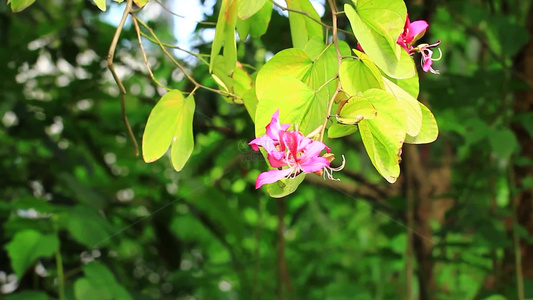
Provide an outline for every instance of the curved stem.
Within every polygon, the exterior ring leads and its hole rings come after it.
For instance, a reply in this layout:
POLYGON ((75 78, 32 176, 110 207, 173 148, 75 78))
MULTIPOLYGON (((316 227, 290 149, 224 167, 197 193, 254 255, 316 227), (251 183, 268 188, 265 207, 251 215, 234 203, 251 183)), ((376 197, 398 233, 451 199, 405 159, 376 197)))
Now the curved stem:
MULTIPOLYGON (((341 66, 342 56, 340 52, 338 41, 338 27, 337 10, 335 0, 328 0, 331 9, 332 17, 333 28, 332 33, 332 41, 334 44, 337 55, 337 64, 338 68, 336 76, 337 77, 339 76, 340 66, 341 66)), ((327 112, 327 116, 325 118, 320 136, 320 141, 323 141, 325 131, 333 105, 334 102, 341 88, 340 78, 337 83, 337 87, 328 104, 327 112)))
POLYGON ((126 90, 123 84, 117 74, 114 67, 113 62, 114 55, 118 41, 128 15, 130 13, 132 6, 132 0, 127 0, 125 9, 121 20, 116 30, 111 43, 108 54, 107 61, 108 68, 111 72, 115 81, 117 84, 120 90, 121 110, 121 114, 123 122, 126 127, 128 135, 133 144, 135 156, 139 156, 138 145, 134 135, 131 127, 127 118, 125 101, 126 90))
POLYGON ((64 288, 65 280, 63 268, 62 257, 60 251, 61 250, 57 250, 55 254, 57 271, 58 275, 58 285, 59 299, 61 300, 65 300, 65 286, 64 288))

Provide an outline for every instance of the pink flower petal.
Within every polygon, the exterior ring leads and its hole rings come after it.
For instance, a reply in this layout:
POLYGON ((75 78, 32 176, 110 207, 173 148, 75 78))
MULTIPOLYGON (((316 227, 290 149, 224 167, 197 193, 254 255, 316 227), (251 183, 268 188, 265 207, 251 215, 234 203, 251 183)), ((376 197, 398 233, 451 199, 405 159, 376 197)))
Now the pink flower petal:
POLYGON ((308 173, 312 173, 320 170, 324 168, 325 167, 329 167, 330 163, 326 158, 322 157, 313 157, 301 163, 300 166, 304 172, 308 173))
POLYGON ((423 36, 429 25, 426 21, 422 20, 418 20, 420 21, 415 21, 410 24, 408 34, 406 39, 407 39, 410 44, 414 43, 417 40, 423 36))
POLYGON ((281 125, 279 119, 279 108, 273 115, 271 121, 266 127, 266 134, 271 138, 276 141, 279 141, 279 133, 280 131, 284 131, 290 127, 290 124, 285 124, 281 125))
POLYGON ((324 143, 317 141, 313 141, 305 147, 305 150, 303 154, 299 157, 299 161, 303 162, 314 157, 317 157, 320 153, 320 152, 326 148, 326 146, 324 143))
POLYGON ((267 158, 269 162, 269 163, 272 167, 277 168, 283 167, 288 165, 288 164, 286 160, 286 152, 284 151, 273 151, 268 153, 267 158))
POLYGON ((291 168, 286 168, 288 169, 276 170, 272 170, 265 172, 262 173, 257 177, 256 182, 255 189, 259 189, 262 185, 272 183, 284 178, 290 174, 294 170, 291 168))
POLYGON ((253 149, 253 150, 257 151, 260 149, 257 147, 263 147, 268 152, 274 151, 275 150, 276 142, 266 135, 263 135, 251 141, 249 144, 253 149))

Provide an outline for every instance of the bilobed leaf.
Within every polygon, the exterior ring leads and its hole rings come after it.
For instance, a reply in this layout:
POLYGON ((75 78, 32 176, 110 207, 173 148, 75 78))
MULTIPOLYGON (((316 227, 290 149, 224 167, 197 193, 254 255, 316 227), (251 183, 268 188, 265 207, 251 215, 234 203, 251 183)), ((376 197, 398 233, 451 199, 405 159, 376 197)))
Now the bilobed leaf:
MULTIPOLYGON (((237 62, 236 68, 234 65, 232 72, 228 74, 228 69, 223 62, 223 58, 216 60, 212 75, 213 78, 223 91, 225 91, 240 97, 242 98, 245 92, 252 88, 253 82, 250 76, 241 64, 237 62)), ((223 97, 229 103, 237 103, 242 104, 242 101, 238 99, 234 99, 233 97, 223 97)))
POLYGON ((27 269, 34 264, 37 259, 52 256, 59 248, 59 240, 56 235, 51 234, 46 235, 34 230, 24 230, 22 231, 18 231, 13 238, 5 247, 6 250, 11 261, 11 265, 18 278, 22 278, 27 269))
POLYGON ((373 164, 380 174, 388 181, 392 183, 396 181, 399 175, 400 170, 399 166, 401 149, 406 135, 406 120, 405 111, 394 97, 385 91, 377 89, 371 89, 363 92, 364 97, 373 104, 378 113, 376 118, 368 120, 362 120, 358 125, 365 148, 373 164))
POLYGON ((259 11, 264 5, 267 0, 248 0, 244 1, 240 0, 239 2, 238 0, 238 17, 241 19, 246 19, 250 17, 259 11))
POLYGON ((235 30, 237 18, 237 0, 223 0, 218 18, 211 50, 209 71, 212 71, 216 60, 219 59, 218 55, 223 45, 224 45, 223 56, 222 56, 225 61, 225 64, 231 68, 234 68, 237 60, 237 55, 235 35, 235 30))
POLYGON ((413 77, 404 79, 398 79, 392 78, 386 75, 382 75, 386 78, 407 92, 413 97, 417 100, 419 93, 419 78, 417 73, 415 71, 415 75, 413 77))
POLYGON ((269 123, 274 112, 279 109, 279 117, 282 124, 289 123, 293 125, 298 124, 298 130, 304 134, 308 134, 322 124, 327 113, 328 98, 326 97, 324 92, 317 92, 296 78, 287 76, 282 76, 270 82, 270 84, 261 95, 257 93, 259 101, 257 107, 255 121, 256 136, 260 136, 266 133, 265 127, 269 123))
POLYGON ((342 124, 349 124, 354 125, 359 122, 363 119, 372 119, 376 117, 377 113, 376 109, 366 98, 357 96, 349 99, 343 104, 341 109, 337 118, 337 121, 342 124))
POLYGON ((358 126, 354 125, 332 124, 328 129, 328 138, 338 138, 350 135, 354 133, 358 130, 358 126))
MULTIPOLYGON (((323 41, 323 30, 321 25, 302 14, 293 12, 289 12, 289 18, 291 34, 293 45, 293 47, 303 49, 309 40, 314 36, 318 36, 323 41)), ((286 0, 287 6, 288 8, 300 11, 308 12, 311 17, 320 21, 320 17, 312 5, 309 0, 286 0)))
POLYGON ((376 65, 384 72, 391 77, 401 79, 414 77, 415 73, 415 67, 414 62, 410 55, 397 44, 396 43, 392 49, 388 40, 366 24, 360 17, 352 6, 348 4, 345 4, 344 9, 356 37, 365 52, 376 65))
MULTIPOLYGON (((335 48, 331 45, 323 52, 325 46, 322 45, 319 57, 311 59, 304 50, 293 48, 284 50, 279 52, 262 67, 259 72, 256 79, 256 91, 258 99, 261 99, 262 95, 271 84, 271 82, 282 76, 287 76, 296 78, 307 84, 312 89, 318 89, 326 82, 335 76, 337 72, 337 61, 335 48)), ((327 93, 326 98, 331 95, 336 86, 336 81, 334 80, 328 83, 327 88, 323 88, 327 93)), ((316 49, 312 51, 317 53, 316 49)))
POLYGON ((406 22, 407 10, 403 0, 389 0, 385 1, 381 0, 358 0, 356 6, 356 10, 361 20, 376 33, 384 37, 393 51, 395 51, 396 56, 399 60, 399 51, 403 51, 403 49, 396 47, 397 39, 403 31, 405 22, 406 22))
MULTIPOLYGON (((96 5, 101 11, 106 11, 106 0, 93 0, 93 1, 96 5)), ((14 1, 16 0, 12 0, 14 1)))
POLYGON ((143 136, 142 146, 143 152, 143 158, 145 162, 152 162, 158 159, 165 154, 170 146, 172 147, 171 152, 171 158, 173 166, 176 171, 180 171, 192 153, 194 145, 192 123, 195 107, 195 103, 193 95, 184 98, 181 92, 177 90, 172 90, 163 96, 153 109, 149 116, 143 136))
POLYGON ((421 107, 417 99, 416 99, 406 91, 401 88, 394 83, 385 78, 382 78, 386 88, 386 91, 393 95, 400 103, 405 110, 407 119, 407 134, 411 136, 415 136, 419 133, 422 126, 422 112, 421 107))
MULTIPOLYGON (((25 9, 29 6, 35 2, 35 0, 12 0, 7 2, 7 4, 10 4, 11 2, 11 8, 12 12, 19 12, 25 9)), ((105 0, 104 1, 104 9, 102 10, 105 10, 105 0)))
POLYGON ((246 92, 243 96, 243 99, 244 105, 250 116, 255 123, 255 117, 258 101, 256 94, 255 87, 246 92))
POLYGON ((437 123, 433 115, 429 109, 424 105, 422 103, 418 102, 421 109, 422 115, 422 124, 421 128, 419 132, 416 136, 410 136, 408 133, 405 138, 405 143, 414 144, 421 144, 430 143, 436 140, 438 136, 439 131, 437 123))
POLYGON ((343 91, 352 96, 354 96, 366 90, 373 88, 384 88, 379 71, 379 69, 377 74, 363 63, 363 61, 351 58, 344 58, 341 64, 339 75, 343 91))
MULTIPOLYGON (((269 23, 271 18, 273 2, 268 1, 264 3, 263 7, 249 18, 245 19, 238 18, 236 25, 240 40, 244 41, 247 37, 249 33, 253 37, 258 38, 265 34, 268 28, 269 23)), ((241 2, 246 2, 245 0, 241 2)))

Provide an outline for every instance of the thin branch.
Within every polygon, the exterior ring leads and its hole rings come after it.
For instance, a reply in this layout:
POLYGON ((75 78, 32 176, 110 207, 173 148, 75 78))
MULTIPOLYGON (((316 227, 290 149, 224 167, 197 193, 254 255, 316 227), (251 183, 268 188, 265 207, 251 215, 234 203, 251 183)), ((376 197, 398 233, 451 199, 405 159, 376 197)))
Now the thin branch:
MULTIPOLYGON (((328 0, 330 7, 332 15, 332 21, 333 25, 332 32, 332 41, 334 44, 337 55, 337 72, 336 76, 339 77, 339 72, 341 65, 342 56, 340 52, 338 40, 338 27, 337 10, 335 0, 328 0)), ((321 132, 320 137, 320 141, 323 141, 325 130, 329 119, 329 115, 333 106, 333 104, 338 94, 341 89, 341 83, 339 79, 337 82, 337 87, 329 102, 327 111, 327 115, 325 118, 321 132)))
POLYGON ((187 20, 192 21, 199 24, 216 26, 216 22, 203 21, 199 21, 191 20, 188 18, 184 16, 178 14, 174 12, 159 0, 153 0, 157 3, 166 11, 171 14, 177 17, 187 20))
MULTIPOLYGON (((176 45, 165 43, 162 42, 161 44, 166 47, 182 51, 188 54, 197 58, 205 64, 208 65, 210 64, 201 56, 209 57, 210 55, 209 54, 205 54, 197 53, 184 49, 176 45)), ((156 40, 152 38, 148 35, 145 33, 141 31, 140 33, 143 37, 147 39, 154 44, 159 45, 156 40)))
POLYGON ((132 5, 132 0, 127 0, 126 6, 121 20, 116 30, 111 43, 108 54, 107 61, 108 68, 111 72, 115 81, 120 89, 121 113, 122 120, 127 129, 128 135, 133 144, 135 156, 139 156, 138 145, 134 135, 131 127, 127 118, 125 100, 126 90, 123 84, 117 74, 114 67, 113 62, 114 55, 118 41, 128 15, 130 12, 132 5))
POLYGON ((147 58, 146 53, 143 46, 140 33, 140 29, 137 21, 134 17, 132 19, 137 36, 141 52, 146 66, 149 74, 152 79, 156 84, 162 88, 166 89, 167 91, 171 89, 161 84, 155 77, 150 67, 150 65, 147 58))
POLYGON ((203 85, 197 82, 177 60, 170 54, 166 48, 161 42, 151 27, 150 27, 137 17, 136 15, 132 14, 133 18, 135 18, 141 26, 148 30, 166 56, 179 68, 187 79, 195 86, 194 90, 201 88, 218 94, 226 97, 230 97, 236 99, 242 100, 242 98, 232 93, 222 91, 212 88, 203 85))

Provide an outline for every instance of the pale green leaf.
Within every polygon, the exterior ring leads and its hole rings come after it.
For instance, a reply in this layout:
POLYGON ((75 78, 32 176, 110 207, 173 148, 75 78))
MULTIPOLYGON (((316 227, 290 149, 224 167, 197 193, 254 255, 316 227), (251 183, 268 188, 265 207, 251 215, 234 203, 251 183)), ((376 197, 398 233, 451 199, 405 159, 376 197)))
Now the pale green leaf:
POLYGON ((269 123, 274 112, 279 109, 279 115, 281 123, 290 123, 294 127, 296 123, 299 131, 304 134, 308 134, 324 123, 327 113, 328 98, 323 93, 317 92, 296 78, 287 76, 283 76, 275 79, 271 83, 259 97, 258 93, 258 102, 255 119, 256 136, 261 136, 266 132, 265 127, 269 123))
MULTIPOLYGON (((101 11, 106 11, 106 0, 93 0, 93 1, 96 5, 101 11)), ((16 0, 12 0, 14 1, 16 0)))
MULTIPOLYGON (((289 18, 291 34, 293 45, 293 47, 303 49, 309 40, 314 36, 316 36, 323 40, 323 29, 321 25, 302 14, 293 12, 289 12, 289 18)), ((320 17, 312 5, 309 0, 286 0, 287 7, 291 9, 306 12, 308 12, 311 17, 320 21, 320 17)))
POLYGON ((271 19, 273 3, 267 0, 259 11, 254 14, 250 17, 244 20, 240 18, 237 19, 237 32, 238 30, 240 40, 244 41, 249 33, 253 37, 258 38, 265 34, 268 28, 271 19))
POLYGON ((357 0, 356 11, 365 24, 378 34, 384 37, 393 51, 395 51, 395 55, 399 60, 399 51, 403 51, 403 49, 396 47, 397 39, 403 31, 405 22, 406 22, 407 10, 403 0, 389 0, 385 1, 381 0, 357 0))
POLYGON ((407 134, 411 136, 416 136, 420 132, 422 125, 422 111, 420 106, 418 100, 394 83, 384 77, 383 79, 386 89, 386 91, 393 95, 400 103, 405 110, 407 119, 407 134))
MULTIPOLYGON (((251 89, 253 85, 253 81, 242 65, 239 63, 235 66, 232 67, 233 71, 229 72, 228 67, 224 63, 224 58, 220 56, 215 63, 212 75, 213 78, 222 90, 242 98, 247 91, 251 89)), ((242 104, 242 100, 229 96, 223 98, 229 103, 237 103, 242 104)))
MULTIPOLYGON (((337 61, 335 49, 333 45, 326 46, 322 45, 320 52, 320 56, 311 59, 304 50, 293 48, 280 51, 261 68, 256 79, 256 91, 258 99, 261 99, 262 95, 271 84, 271 82, 282 76, 287 76, 296 78, 307 84, 310 88, 315 89, 322 87, 324 83, 333 78, 337 73, 337 61), (328 48, 324 51, 325 47, 328 48)), ((323 90, 327 91, 326 97, 331 96, 336 86, 336 81, 332 79, 323 90)), ((317 54, 316 48, 321 46, 314 45, 315 50, 308 50, 317 54)))
POLYGON ((18 278, 22 278, 27 269, 35 263, 37 259, 45 257, 51 257, 59 248, 59 240, 56 235, 50 234, 46 235, 34 230, 25 230, 21 231, 18 231, 13 238, 5 247, 6 250, 11 262, 11 266, 18 278))
POLYGON ((398 79, 392 78, 386 75, 387 74, 382 74, 383 76, 389 80, 394 83, 407 92, 413 97, 417 100, 419 93, 419 78, 417 73, 415 71, 415 75, 413 77, 404 79, 398 79))
POLYGON ((238 3, 238 17, 243 20, 248 18, 250 17, 259 11, 264 5, 267 0, 239 0, 238 3))
MULTIPOLYGON (((11 10, 14 12, 19 12, 25 9, 29 6, 35 2, 35 0, 12 0, 7 2, 7 4, 10 4, 11 2, 11 10)), ((105 0, 104 1, 104 9, 102 10, 105 10, 105 0)))
POLYGON ((339 123, 349 125, 354 125, 364 119, 372 119, 377 116, 377 112, 375 107, 366 98, 357 96, 349 99, 342 105, 340 112, 336 119, 339 123))
POLYGON ((422 115, 422 125, 419 133, 415 137, 406 134, 405 143, 414 144, 421 144, 430 143, 436 140, 438 135, 439 131, 436 120, 430 110, 426 106, 419 102, 418 103, 421 109, 422 115))
POLYGON ((378 113, 375 119, 363 120, 358 124, 363 143, 371 161, 380 174, 388 181, 392 183, 396 181, 399 175, 400 170, 399 166, 401 150, 406 134, 406 120, 405 111, 394 97, 385 91, 377 89, 371 89, 362 93, 374 106, 378 113))
POLYGON ((215 36, 213 41, 211 50, 209 71, 212 72, 216 59, 220 59, 218 55, 224 44, 223 57, 226 65, 230 67, 230 71, 235 67, 237 59, 237 53, 235 35, 235 30, 237 19, 237 0, 223 0, 222 3, 215 30, 215 36))
POLYGON ((393 50, 390 45, 388 40, 366 24, 360 17, 351 5, 345 3, 345 13, 349 20, 353 31, 358 41, 365 52, 376 65, 384 72, 391 77, 401 79, 414 77, 416 71, 414 62, 410 55, 399 46, 396 43, 393 50))
POLYGON ((163 156, 167 151, 170 145, 172 147, 171 154, 171 158, 174 169, 180 171, 192 153, 194 145, 192 123, 195 107, 194 97, 191 95, 185 99, 180 91, 176 90, 172 90, 163 96, 153 109, 149 116, 143 136, 142 146, 143 154, 143 158, 145 162, 152 162, 163 156))
POLYGON ((255 123, 255 117, 258 101, 256 94, 255 87, 248 91, 244 94, 243 99, 244 105, 250 116, 255 123))
POLYGON ((358 130, 358 127, 354 125, 332 124, 328 129, 328 138, 338 138, 350 135, 354 133, 358 130))
POLYGON ((379 88, 383 90, 384 86, 378 69, 377 74, 361 60, 350 58, 346 58, 342 60, 339 75, 342 88, 344 92, 352 96, 358 95, 364 91, 373 88, 379 88))

